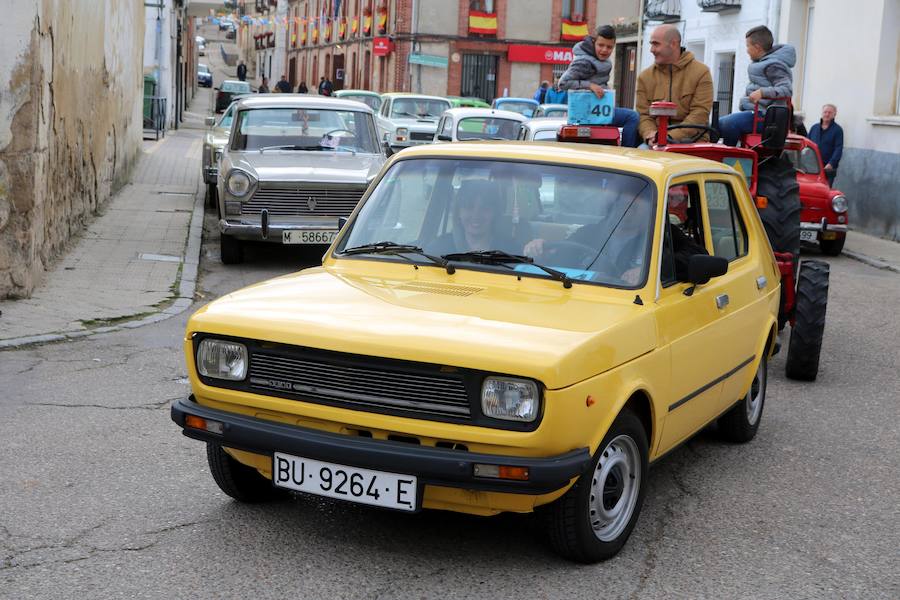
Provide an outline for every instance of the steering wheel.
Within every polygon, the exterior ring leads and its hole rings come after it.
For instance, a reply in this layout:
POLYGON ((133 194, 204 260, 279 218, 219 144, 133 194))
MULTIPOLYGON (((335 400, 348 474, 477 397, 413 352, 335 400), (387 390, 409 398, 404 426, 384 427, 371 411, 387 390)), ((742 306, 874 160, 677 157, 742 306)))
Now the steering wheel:
POLYGON ((680 124, 670 125, 668 128, 669 131, 676 129, 689 129, 700 130, 686 141, 677 141, 668 136, 668 143, 694 143, 700 140, 705 134, 709 133, 710 139, 715 141, 713 143, 717 142, 721 136, 718 130, 710 126, 704 125, 686 124, 682 123, 680 124))
POLYGON ((556 264, 564 264, 576 266, 578 268, 587 268, 595 259, 598 253, 597 249, 587 245, 572 241, 564 240, 565 241, 549 242, 545 242, 543 254, 546 258, 550 259, 556 264))

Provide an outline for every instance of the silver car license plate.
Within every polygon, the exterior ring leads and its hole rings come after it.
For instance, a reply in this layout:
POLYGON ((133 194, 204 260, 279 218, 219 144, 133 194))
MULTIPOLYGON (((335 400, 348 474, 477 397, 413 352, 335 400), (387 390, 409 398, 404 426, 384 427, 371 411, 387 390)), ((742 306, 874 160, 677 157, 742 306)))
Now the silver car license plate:
POLYGON ((815 242, 817 239, 817 232, 813 230, 800 230, 800 237, 801 241, 815 242))
POLYGON ((337 230, 289 230, 283 231, 282 244, 331 244, 338 232, 337 230))

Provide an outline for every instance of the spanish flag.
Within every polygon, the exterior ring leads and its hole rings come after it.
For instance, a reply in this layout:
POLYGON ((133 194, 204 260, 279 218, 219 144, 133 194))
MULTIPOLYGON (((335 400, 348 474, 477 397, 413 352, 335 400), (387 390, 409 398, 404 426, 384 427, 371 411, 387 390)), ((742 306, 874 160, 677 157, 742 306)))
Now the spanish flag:
POLYGON ((319 32, 318 30, 318 26, 314 26, 313 30, 312 31, 312 42, 313 44, 317 43, 318 39, 319 32))
POLYGON ((365 35, 369 35, 371 33, 372 23, 372 17, 370 14, 366 14, 364 18, 364 26, 363 31, 365 35))
POLYGON ((354 16, 352 21, 351 30, 352 34, 355 35, 358 33, 359 27, 359 20, 358 16, 354 16))
POLYGON ((469 27, 468 29, 470 33, 485 34, 497 34, 497 16, 495 12, 494 14, 475 11, 469 11, 469 27))
POLYGON ((589 34, 588 26, 586 22, 576 22, 566 19, 562 19, 561 34, 561 39, 565 40, 574 41, 580 40, 589 34))
POLYGON ((378 26, 379 33, 382 34, 386 33, 386 25, 388 16, 386 11, 379 11, 378 26))
POLYGON ((324 33, 324 38, 326 41, 330 41, 332 36, 333 24, 330 18, 326 19, 324 33))
POLYGON ((342 39, 345 37, 346 33, 346 23, 342 18, 339 24, 339 38, 342 39))
POLYGON ((307 38, 307 28, 305 22, 302 26, 300 37, 300 43, 302 44, 306 44, 307 38))

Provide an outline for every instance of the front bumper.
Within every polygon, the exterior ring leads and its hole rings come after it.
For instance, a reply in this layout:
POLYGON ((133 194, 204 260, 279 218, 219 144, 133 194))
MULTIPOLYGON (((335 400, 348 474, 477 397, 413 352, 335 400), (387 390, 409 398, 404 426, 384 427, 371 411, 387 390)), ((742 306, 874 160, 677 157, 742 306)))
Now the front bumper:
POLYGON ((819 222, 801 222, 800 227, 801 231, 831 232, 845 234, 848 230, 847 224, 837 224, 829 223, 824 216, 819 222))
POLYGON ((560 489, 588 468, 591 458, 588 448, 579 448, 557 456, 535 458, 486 454, 330 433, 236 414, 201 406, 191 397, 174 402, 171 409, 171 419, 182 428, 185 436, 202 441, 213 442, 228 447, 269 456, 278 451, 312 459, 391 472, 415 475, 426 485, 532 495, 549 493, 560 489), (474 464, 524 467, 528 469, 529 479, 525 481, 502 480, 474 476, 474 464), (187 414, 218 421, 224 424, 222 435, 184 426, 187 414))
POLYGON ((333 223, 324 223, 318 222, 313 224, 294 222, 270 222, 268 218, 257 221, 245 221, 238 217, 230 217, 219 220, 219 226, 220 234, 230 236, 237 239, 251 241, 264 241, 282 244, 283 231, 314 231, 329 232, 339 230, 338 219, 334 219, 333 223))

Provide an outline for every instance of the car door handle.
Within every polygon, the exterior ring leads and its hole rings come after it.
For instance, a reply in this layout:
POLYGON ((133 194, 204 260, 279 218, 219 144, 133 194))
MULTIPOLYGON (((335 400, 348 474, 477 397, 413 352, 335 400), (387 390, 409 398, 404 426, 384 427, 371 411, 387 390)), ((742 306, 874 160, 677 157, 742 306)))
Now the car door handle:
POLYGON ((719 309, 724 309, 729 303, 729 296, 726 294, 722 294, 716 297, 716 304, 719 309))
POLYGON ((765 288, 767 284, 767 278, 764 276, 759 276, 756 281, 757 289, 761 290, 765 288))

